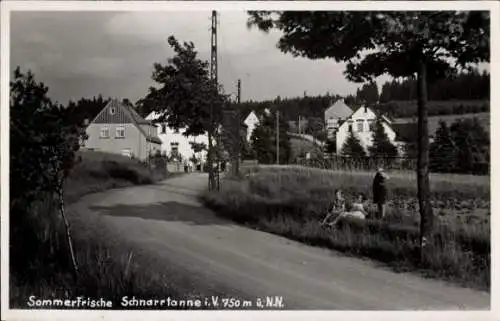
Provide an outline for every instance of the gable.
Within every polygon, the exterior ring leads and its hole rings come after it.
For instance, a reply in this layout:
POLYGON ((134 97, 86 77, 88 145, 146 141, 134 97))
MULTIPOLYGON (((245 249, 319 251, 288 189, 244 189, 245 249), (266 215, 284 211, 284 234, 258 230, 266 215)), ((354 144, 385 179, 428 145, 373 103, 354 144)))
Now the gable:
POLYGON ((336 118, 340 118, 344 119, 347 118, 353 114, 353 112, 351 108, 347 106, 343 100, 338 100, 338 101, 333 104, 333 105, 326 109, 324 113, 325 119, 336 118))
POLYGON ((117 100, 111 100, 96 117, 92 122, 98 124, 119 124, 134 123, 134 120, 128 110, 124 108, 117 100))
POLYGON ((254 124, 258 122, 259 120, 253 111, 247 116, 247 117, 244 122, 247 125, 254 124))
POLYGON ((113 99, 106 105, 91 123, 96 124, 131 124, 135 125, 141 134, 149 141, 161 144, 161 141, 156 135, 148 133, 141 125, 151 125, 151 121, 147 120, 143 118, 136 112, 134 108, 121 103, 117 100, 113 99))

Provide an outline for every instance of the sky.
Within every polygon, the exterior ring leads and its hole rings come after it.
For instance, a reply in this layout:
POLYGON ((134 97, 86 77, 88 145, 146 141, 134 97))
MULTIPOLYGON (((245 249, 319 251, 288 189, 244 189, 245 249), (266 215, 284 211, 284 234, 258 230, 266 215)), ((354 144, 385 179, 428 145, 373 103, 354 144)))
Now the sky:
MULTIPOLYGON (((154 62, 165 64, 173 53, 166 40, 172 34, 180 41, 192 41, 201 59, 210 60, 210 39, 211 11, 145 12, 60 12, 12 12, 11 18, 10 61, 12 70, 18 65, 23 70, 31 69, 38 81, 43 81, 49 88, 49 96, 61 103, 101 94, 105 97, 127 98, 134 102, 146 95, 149 87, 155 84, 151 78, 154 62)), ((285 97, 295 97, 304 95, 333 94, 345 95, 354 94, 360 85, 346 80, 343 74, 346 64, 328 60, 309 60, 282 53, 276 46, 280 33, 276 31, 267 34, 255 29, 248 29, 246 25, 247 16, 244 11, 224 11, 219 14, 218 37, 218 71, 219 81, 224 87, 226 93, 236 93, 236 84, 238 77, 242 83, 241 101, 273 99, 278 96, 285 97)), ((378 79, 379 86, 391 78, 383 76, 378 79)))

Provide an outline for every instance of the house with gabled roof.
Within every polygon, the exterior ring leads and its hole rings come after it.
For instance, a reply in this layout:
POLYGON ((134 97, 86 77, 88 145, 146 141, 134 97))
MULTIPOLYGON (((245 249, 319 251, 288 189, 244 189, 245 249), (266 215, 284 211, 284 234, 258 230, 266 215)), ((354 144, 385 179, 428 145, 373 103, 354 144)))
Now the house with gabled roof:
POLYGON ((339 100, 325 110, 324 115, 324 119, 327 132, 328 138, 332 138, 339 127, 341 122, 345 120, 353 114, 353 110, 348 106, 347 106, 343 100, 339 100))
POLYGON ((142 160, 146 160, 149 155, 153 155, 161 151, 161 147, 162 141, 158 138, 156 126, 150 121, 146 120, 137 113, 133 106, 123 103, 113 98, 89 124, 86 129, 88 137, 84 144, 84 149, 92 150, 124 155, 142 160))
MULTIPOLYGON (((344 144, 351 131, 359 140, 361 145, 367 152, 369 147, 373 145, 373 134, 375 121, 379 115, 373 110, 366 106, 362 106, 350 115, 344 120, 339 122, 339 127, 335 130, 336 146, 337 153, 341 153, 344 144)), ((397 134, 392 125, 392 120, 383 115, 380 115, 382 119, 382 125, 386 134, 391 142, 401 150, 401 143, 397 134)))

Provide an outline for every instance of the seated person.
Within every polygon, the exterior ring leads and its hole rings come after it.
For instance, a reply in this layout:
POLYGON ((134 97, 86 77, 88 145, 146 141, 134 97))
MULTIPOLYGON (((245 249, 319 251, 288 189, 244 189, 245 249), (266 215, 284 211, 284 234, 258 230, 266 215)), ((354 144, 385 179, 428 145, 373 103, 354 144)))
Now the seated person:
POLYGON ((340 189, 336 189, 335 191, 335 195, 333 204, 332 204, 331 208, 324 219, 321 223, 322 224, 327 224, 327 221, 332 218, 333 215, 338 214, 339 214, 345 211, 345 200, 340 189))
POLYGON ((340 213, 335 219, 335 220, 330 223, 327 224, 331 226, 332 226, 336 225, 338 221, 342 218, 346 218, 346 217, 359 219, 363 220, 366 218, 367 214, 366 210, 364 208, 364 203, 365 203, 367 199, 364 194, 359 194, 357 198, 353 203, 350 211, 345 211, 340 213))

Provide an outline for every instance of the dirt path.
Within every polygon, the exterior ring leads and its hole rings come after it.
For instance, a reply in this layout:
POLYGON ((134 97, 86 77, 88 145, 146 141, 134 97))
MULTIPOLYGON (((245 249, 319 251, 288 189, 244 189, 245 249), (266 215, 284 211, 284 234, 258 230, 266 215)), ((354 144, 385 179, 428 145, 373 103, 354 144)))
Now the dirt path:
POLYGON ((126 241, 154 253, 159 263, 167 265, 174 264, 199 279, 206 279, 216 286, 234 289, 252 298, 264 298, 268 296, 281 296, 287 309, 389 310, 420 309, 490 309, 490 294, 452 286, 440 281, 424 279, 410 274, 397 274, 387 269, 378 267, 369 261, 345 257, 332 251, 311 247, 277 236, 243 227, 215 216, 213 212, 201 206, 195 196, 206 187, 208 177, 204 174, 192 174, 167 180, 158 185, 133 187, 88 196, 74 206, 98 213, 103 223, 126 241))

